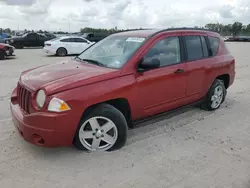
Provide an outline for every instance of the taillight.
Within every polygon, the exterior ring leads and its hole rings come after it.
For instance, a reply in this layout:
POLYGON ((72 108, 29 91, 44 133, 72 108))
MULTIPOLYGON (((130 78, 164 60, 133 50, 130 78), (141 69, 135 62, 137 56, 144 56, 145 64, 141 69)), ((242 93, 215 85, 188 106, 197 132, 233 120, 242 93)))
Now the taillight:
POLYGON ((231 70, 233 70, 234 72, 235 68, 235 58, 231 63, 231 70))

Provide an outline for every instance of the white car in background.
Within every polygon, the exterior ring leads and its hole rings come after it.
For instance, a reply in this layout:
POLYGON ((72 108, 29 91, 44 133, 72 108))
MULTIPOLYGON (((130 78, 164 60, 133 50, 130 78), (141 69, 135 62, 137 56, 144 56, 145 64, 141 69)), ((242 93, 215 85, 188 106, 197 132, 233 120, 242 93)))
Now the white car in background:
POLYGON ((65 56, 68 55, 77 55, 84 51, 87 48, 95 43, 96 42, 91 42, 86 39, 82 37, 74 36, 63 36, 45 42, 43 50, 44 50, 46 54, 51 55, 65 56))

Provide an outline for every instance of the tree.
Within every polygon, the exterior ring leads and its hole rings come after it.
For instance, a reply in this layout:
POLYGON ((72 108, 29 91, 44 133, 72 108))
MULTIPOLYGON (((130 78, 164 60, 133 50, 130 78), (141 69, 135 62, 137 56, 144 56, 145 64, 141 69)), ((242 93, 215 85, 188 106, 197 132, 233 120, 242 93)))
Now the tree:
POLYGON ((227 35, 232 35, 232 24, 227 24, 229 25, 224 25, 222 32, 222 34, 227 35))
POLYGON ((9 34, 11 33, 11 29, 9 28, 7 28, 2 31, 9 34))
MULTIPOLYGON (((199 28, 203 29, 203 28, 216 32, 221 33, 219 34, 227 36, 230 35, 250 35, 250 23, 245 25, 244 25, 240 22, 235 22, 231 24, 224 25, 220 23, 208 23, 204 26, 194 26, 194 28, 199 28)), ((121 32, 126 31, 142 29, 144 28, 126 29, 120 29, 115 26, 116 27, 108 29, 102 28, 93 28, 89 27, 81 28, 80 31, 82 33, 98 33, 109 34, 121 32)), ((17 32, 11 30, 10 28, 0 28, 0 35, 2 32, 10 34, 14 34, 17 32)), ((64 32, 64 31, 59 30, 54 32, 56 34, 68 34, 68 32, 64 32)), ((24 29, 24 33, 30 32, 30 30, 24 29)), ((48 31, 39 30, 38 32, 45 33, 48 31)))
POLYGON ((232 34, 235 35, 239 34, 241 32, 243 25, 241 22, 234 22, 232 25, 232 34))

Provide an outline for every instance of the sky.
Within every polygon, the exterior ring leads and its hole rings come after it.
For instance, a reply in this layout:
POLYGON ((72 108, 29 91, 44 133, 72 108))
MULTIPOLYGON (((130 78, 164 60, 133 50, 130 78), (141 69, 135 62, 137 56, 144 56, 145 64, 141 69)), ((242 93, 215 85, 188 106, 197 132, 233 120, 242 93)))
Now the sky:
POLYGON ((85 27, 104 28, 111 28, 116 27, 124 29, 130 28, 157 28, 182 27, 203 26, 207 23, 218 22, 226 24, 239 21, 245 24, 250 23, 250 0, 165 0, 0 0, 0 28, 10 28, 16 30, 28 29, 33 30, 41 29, 51 31, 65 31, 76 32, 85 27))

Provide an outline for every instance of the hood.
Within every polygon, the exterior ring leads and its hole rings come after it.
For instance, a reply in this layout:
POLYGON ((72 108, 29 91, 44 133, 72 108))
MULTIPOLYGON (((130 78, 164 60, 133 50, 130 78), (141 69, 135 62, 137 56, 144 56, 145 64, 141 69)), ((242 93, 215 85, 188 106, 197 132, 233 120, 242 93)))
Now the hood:
POLYGON ((14 47, 8 44, 4 43, 0 43, 0 49, 6 47, 14 48, 14 47))
POLYGON ((89 64, 72 59, 67 61, 62 62, 51 65, 42 66, 25 72, 21 74, 20 81, 28 88, 34 91, 44 88, 49 96, 49 94, 57 93, 61 91, 78 87, 107 79, 109 79, 119 75, 120 71, 115 69, 111 69, 95 65, 89 64))
POLYGON ((6 38, 3 40, 8 41, 12 41, 10 40, 17 41, 22 40, 24 38, 21 36, 14 36, 10 38, 6 38))

